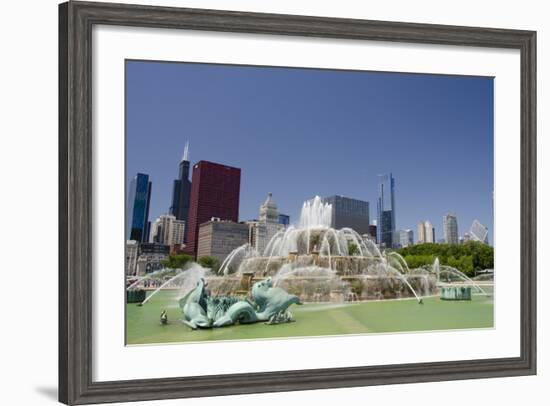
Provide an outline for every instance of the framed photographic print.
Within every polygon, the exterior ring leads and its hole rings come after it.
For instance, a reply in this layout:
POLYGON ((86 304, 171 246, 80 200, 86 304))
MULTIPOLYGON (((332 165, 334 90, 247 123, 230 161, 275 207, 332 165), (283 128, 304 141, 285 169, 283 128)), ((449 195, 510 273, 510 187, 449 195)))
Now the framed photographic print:
POLYGON ((60 5, 60 90, 60 253, 59 398, 62 403, 75 404, 237 394, 536 374, 536 203, 536 81, 535 32, 512 30, 98 3, 70 2, 60 5))

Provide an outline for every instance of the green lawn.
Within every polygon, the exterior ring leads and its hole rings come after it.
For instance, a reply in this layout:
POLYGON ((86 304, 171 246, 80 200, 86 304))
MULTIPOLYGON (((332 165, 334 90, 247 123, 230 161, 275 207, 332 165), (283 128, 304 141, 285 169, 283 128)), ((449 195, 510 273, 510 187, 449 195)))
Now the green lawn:
POLYGON ((161 343, 218 340, 230 340, 283 337, 351 334, 452 329, 487 328, 493 326, 493 297, 474 296, 472 301, 443 301, 436 297, 424 298, 424 304, 418 304, 414 299, 404 300, 373 301, 348 304, 306 304, 301 306, 293 305, 290 309, 296 321, 292 323, 273 325, 266 325, 262 323, 247 325, 238 325, 222 328, 194 331, 181 323, 181 312, 177 305, 175 291, 161 291, 142 307, 132 304, 127 304, 127 344, 161 343), (159 316, 163 309, 167 311, 169 323, 164 326, 160 325, 159 316))

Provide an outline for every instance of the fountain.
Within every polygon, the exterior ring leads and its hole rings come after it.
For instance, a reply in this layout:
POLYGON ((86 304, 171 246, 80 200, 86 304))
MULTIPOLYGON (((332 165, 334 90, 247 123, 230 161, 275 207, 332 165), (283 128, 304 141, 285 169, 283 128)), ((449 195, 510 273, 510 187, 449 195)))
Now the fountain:
POLYGON ((436 289, 436 280, 433 274, 409 269, 405 260, 396 253, 383 254, 373 241, 366 240, 351 228, 335 229, 331 227, 332 206, 317 196, 303 204, 298 225, 290 226, 274 235, 261 255, 246 244, 234 250, 224 261, 219 271, 220 276, 208 278, 209 290, 219 295, 248 294, 255 282, 271 277, 275 286, 280 286, 288 292, 297 296, 304 302, 335 302, 376 299, 413 298, 422 304, 422 296, 433 295, 436 289))
MULTIPOLYGON (((204 279, 210 297, 250 299, 253 285, 269 277, 272 285, 298 297, 301 302, 337 302, 411 298, 422 304, 422 298, 440 292, 442 299, 469 300, 472 288, 482 295, 488 295, 480 285, 455 268, 439 264, 437 257, 432 265, 421 268, 410 269, 405 259, 398 252, 386 251, 382 252, 373 241, 364 238, 351 228, 336 229, 331 226, 332 206, 317 196, 303 204, 299 222, 275 234, 268 243, 262 253, 257 252, 250 244, 245 244, 232 251, 225 259, 216 273, 195 264, 184 270, 167 270, 176 273, 167 280, 166 270, 158 271, 139 280, 128 287, 129 292, 147 279, 164 277, 159 287, 145 298, 138 300, 143 306, 160 291, 169 287, 179 287, 183 297, 194 288, 199 280, 204 279)), ((233 300, 225 299, 220 302, 227 304, 233 300)))

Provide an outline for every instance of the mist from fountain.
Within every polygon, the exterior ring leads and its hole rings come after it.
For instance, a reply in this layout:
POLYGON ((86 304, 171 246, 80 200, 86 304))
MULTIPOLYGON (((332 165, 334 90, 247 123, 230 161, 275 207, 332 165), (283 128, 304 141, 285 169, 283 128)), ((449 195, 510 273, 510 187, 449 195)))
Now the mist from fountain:
POLYGON ((290 264, 285 264, 273 278, 273 286, 278 286, 280 282, 288 278, 299 276, 303 276, 309 279, 331 279, 337 277, 336 272, 330 269, 313 266, 301 267, 297 267, 293 268, 290 264))
POLYGON ((227 256, 221 265, 219 269, 219 273, 225 276, 229 274, 231 269, 230 267, 234 261, 239 256, 244 257, 240 260, 253 256, 258 256, 258 253, 250 244, 246 243, 235 249, 227 256))
POLYGON ((181 279, 183 282, 182 286, 179 286, 179 297, 183 297, 186 293, 193 289, 201 278, 204 278, 209 270, 196 263, 191 263, 190 267, 178 273, 174 276, 165 282, 148 296, 140 305, 144 305, 153 297, 160 291, 168 286, 181 279))

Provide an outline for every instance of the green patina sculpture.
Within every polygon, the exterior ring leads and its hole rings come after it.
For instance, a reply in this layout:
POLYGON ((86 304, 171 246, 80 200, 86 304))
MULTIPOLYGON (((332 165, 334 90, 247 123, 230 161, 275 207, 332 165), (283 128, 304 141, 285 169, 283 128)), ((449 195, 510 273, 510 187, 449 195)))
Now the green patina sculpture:
POLYGON ((183 322, 193 329, 229 326, 238 323, 244 324, 262 321, 272 324, 294 321, 292 315, 287 308, 293 304, 302 304, 297 296, 289 294, 285 290, 273 286, 271 277, 253 284, 251 295, 251 299, 228 296, 211 296, 207 288, 204 279, 198 281, 196 288, 178 302, 183 312, 183 322))

